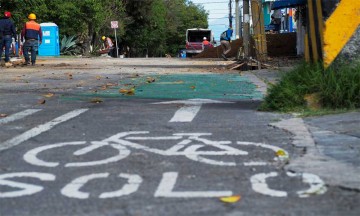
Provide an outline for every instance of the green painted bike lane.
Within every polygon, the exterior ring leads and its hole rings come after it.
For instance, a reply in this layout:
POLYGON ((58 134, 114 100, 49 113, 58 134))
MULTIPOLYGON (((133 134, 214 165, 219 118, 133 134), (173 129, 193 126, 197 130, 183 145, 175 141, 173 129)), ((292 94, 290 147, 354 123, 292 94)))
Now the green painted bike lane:
POLYGON ((162 75, 151 74, 147 75, 130 77, 120 80, 118 84, 114 86, 109 86, 104 90, 98 90, 97 92, 83 93, 78 95, 74 98, 80 99, 93 98, 109 98, 132 99, 138 98, 145 99, 191 99, 195 98, 210 99, 238 100, 255 99, 262 99, 263 97, 262 93, 258 91, 256 85, 251 82, 246 76, 241 76, 238 74, 180 74, 162 75))

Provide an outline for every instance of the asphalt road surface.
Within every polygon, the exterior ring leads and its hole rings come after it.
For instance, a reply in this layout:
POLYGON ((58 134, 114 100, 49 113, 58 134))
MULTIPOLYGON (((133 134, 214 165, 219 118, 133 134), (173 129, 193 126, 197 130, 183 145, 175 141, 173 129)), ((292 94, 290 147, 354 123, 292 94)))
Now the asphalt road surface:
POLYGON ((282 114, 261 112, 257 111, 264 93, 264 84, 251 75, 241 75, 235 71, 227 71, 223 61, 168 59, 119 59, 100 58, 96 59, 43 59, 34 67, 0 68, 0 186, 0 215, 95 215, 223 215, 230 216, 255 215, 359 215, 360 209, 359 204, 360 196, 358 192, 328 185, 317 175, 310 173, 298 173, 283 169, 291 160, 304 154, 304 149, 292 146, 293 134, 271 125, 293 116, 282 114))

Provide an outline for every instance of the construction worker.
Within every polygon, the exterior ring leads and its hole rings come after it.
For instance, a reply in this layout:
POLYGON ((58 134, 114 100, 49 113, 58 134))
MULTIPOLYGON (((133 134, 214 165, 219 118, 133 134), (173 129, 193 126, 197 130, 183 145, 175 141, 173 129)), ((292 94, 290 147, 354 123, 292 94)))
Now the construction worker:
POLYGON ((203 50, 204 50, 208 49, 211 45, 209 41, 208 41, 206 37, 204 37, 203 40, 202 44, 203 46, 203 50))
POLYGON ((22 30, 21 35, 22 41, 25 37, 25 42, 23 45, 23 52, 25 59, 25 65, 29 65, 30 63, 29 52, 31 52, 31 63, 34 67, 36 60, 36 54, 38 50, 39 45, 41 45, 42 41, 42 35, 41 26, 37 23, 35 22, 36 18, 36 14, 32 13, 28 16, 29 21, 25 23, 24 27, 22 30))
POLYGON ((220 41, 223 51, 224 52, 220 55, 222 56, 224 60, 228 60, 226 55, 230 52, 231 48, 230 41, 231 43, 231 39, 233 32, 231 25, 228 29, 229 30, 224 31, 220 36, 220 41))
POLYGON ((2 29, 2 40, 0 40, 0 60, 3 52, 3 47, 5 47, 5 61, 7 64, 10 60, 10 56, 9 58, 10 53, 10 49, 12 42, 12 38, 14 37, 16 43, 16 32, 14 24, 10 19, 11 17, 11 13, 7 11, 5 11, 4 14, 4 18, 0 20, 0 29, 2 29))
POLYGON ((104 52, 108 53, 109 56, 112 56, 112 53, 114 49, 114 44, 111 38, 104 36, 102 36, 102 40, 104 41, 104 47, 106 48, 101 51, 104 52))

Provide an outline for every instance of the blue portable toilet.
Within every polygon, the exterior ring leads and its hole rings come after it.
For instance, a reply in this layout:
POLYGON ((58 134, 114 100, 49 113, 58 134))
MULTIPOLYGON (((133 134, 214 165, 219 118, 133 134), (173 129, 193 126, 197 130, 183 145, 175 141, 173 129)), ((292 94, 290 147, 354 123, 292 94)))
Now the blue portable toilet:
POLYGON ((54 23, 41 23, 40 25, 41 27, 43 39, 42 37, 42 43, 39 47, 38 54, 40 56, 60 56, 60 49, 59 34, 59 30, 58 26, 54 23))

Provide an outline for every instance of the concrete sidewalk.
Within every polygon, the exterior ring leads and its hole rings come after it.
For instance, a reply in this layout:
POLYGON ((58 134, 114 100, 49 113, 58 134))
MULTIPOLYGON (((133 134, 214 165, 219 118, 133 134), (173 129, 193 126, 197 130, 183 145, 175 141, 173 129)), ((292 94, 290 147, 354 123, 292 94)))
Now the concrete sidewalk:
MULTIPOLYGON (((294 135, 292 143, 295 147, 303 150, 304 154, 295 158, 291 158, 289 163, 285 168, 292 171, 313 173, 319 176, 329 185, 360 191, 360 112, 349 112, 351 113, 328 115, 324 116, 286 119, 271 125, 290 132, 294 135)), ((280 78, 282 72, 264 70, 245 72, 246 76, 255 76, 265 83, 276 83, 280 78)), ((264 86, 259 85, 264 94, 264 86)))

